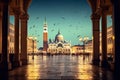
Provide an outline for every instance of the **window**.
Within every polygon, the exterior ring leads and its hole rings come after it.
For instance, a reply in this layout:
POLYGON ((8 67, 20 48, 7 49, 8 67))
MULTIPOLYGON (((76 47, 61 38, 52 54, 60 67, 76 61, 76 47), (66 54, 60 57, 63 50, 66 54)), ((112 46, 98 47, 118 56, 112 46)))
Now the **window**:
POLYGON ((60 43, 60 45, 59 43, 57 47, 62 47, 64 46, 60 43))

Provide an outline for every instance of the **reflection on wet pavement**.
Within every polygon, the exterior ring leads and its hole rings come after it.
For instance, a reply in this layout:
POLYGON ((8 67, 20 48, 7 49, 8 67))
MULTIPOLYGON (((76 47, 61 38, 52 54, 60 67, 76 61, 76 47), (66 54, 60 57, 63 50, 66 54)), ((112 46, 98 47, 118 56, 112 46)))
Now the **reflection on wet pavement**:
POLYGON ((35 58, 33 61, 31 56, 29 56, 29 64, 27 66, 23 66, 15 69, 11 71, 9 71, 9 80, 31 80, 48 79, 68 79, 66 80, 72 79, 89 80, 113 80, 113 76, 112 72, 109 71, 105 69, 103 69, 99 67, 91 65, 91 58, 86 58, 83 62, 83 58, 82 56, 68 55, 57 55, 49 56, 43 55, 45 56, 35 56, 35 58))

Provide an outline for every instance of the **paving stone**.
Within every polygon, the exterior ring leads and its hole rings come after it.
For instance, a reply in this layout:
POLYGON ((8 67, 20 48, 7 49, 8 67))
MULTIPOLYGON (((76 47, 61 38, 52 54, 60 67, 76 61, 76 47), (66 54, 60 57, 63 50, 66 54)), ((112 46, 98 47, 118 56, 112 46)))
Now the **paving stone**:
POLYGON ((24 66, 14 69, 10 71, 9 72, 9 80, 39 80, 44 79, 42 80, 49 79, 59 79, 63 80, 63 79, 67 80, 71 79, 74 80, 78 79, 83 80, 114 80, 113 78, 113 74, 112 72, 107 70, 108 69, 99 68, 101 67, 94 66, 88 63, 92 60, 85 60, 85 62, 81 61, 83 60, 81 56, 74 56, 64 55, 48 56, 44 56, 40 55, 42 56, 36 56, 34 60, 30 60, 33 58, 28 58, 30 59, 29 61, 29 65, 24 66))

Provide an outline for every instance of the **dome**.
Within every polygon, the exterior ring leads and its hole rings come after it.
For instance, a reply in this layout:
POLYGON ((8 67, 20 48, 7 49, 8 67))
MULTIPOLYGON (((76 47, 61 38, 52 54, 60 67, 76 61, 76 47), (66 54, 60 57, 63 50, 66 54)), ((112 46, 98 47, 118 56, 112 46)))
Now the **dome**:
POLYGON ((59 31, 58 33, 55 37, 55 41, 63 41, 64 39, 63 35, 59 34, 61 33, 59 31))

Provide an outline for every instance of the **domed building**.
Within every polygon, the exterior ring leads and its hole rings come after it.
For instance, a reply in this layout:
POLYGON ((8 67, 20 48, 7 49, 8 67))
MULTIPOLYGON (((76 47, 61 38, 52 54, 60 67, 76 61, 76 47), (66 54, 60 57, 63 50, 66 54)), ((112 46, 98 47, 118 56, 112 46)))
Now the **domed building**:
POLYGON ((60 42, 61 40, 61 43, 64 39, 62 34, 61 36, 61 34, 58 30, 58 33, 55 38, 55 42, 60 42))
POLYGON ((60 32, 59 30, 58 33, 56 35, 54 40, 49 39, 48 47, 47 52, 51 54, 70 54, 71 52, 71 46, 70 42, 65 41, 63 36, 60 32))

